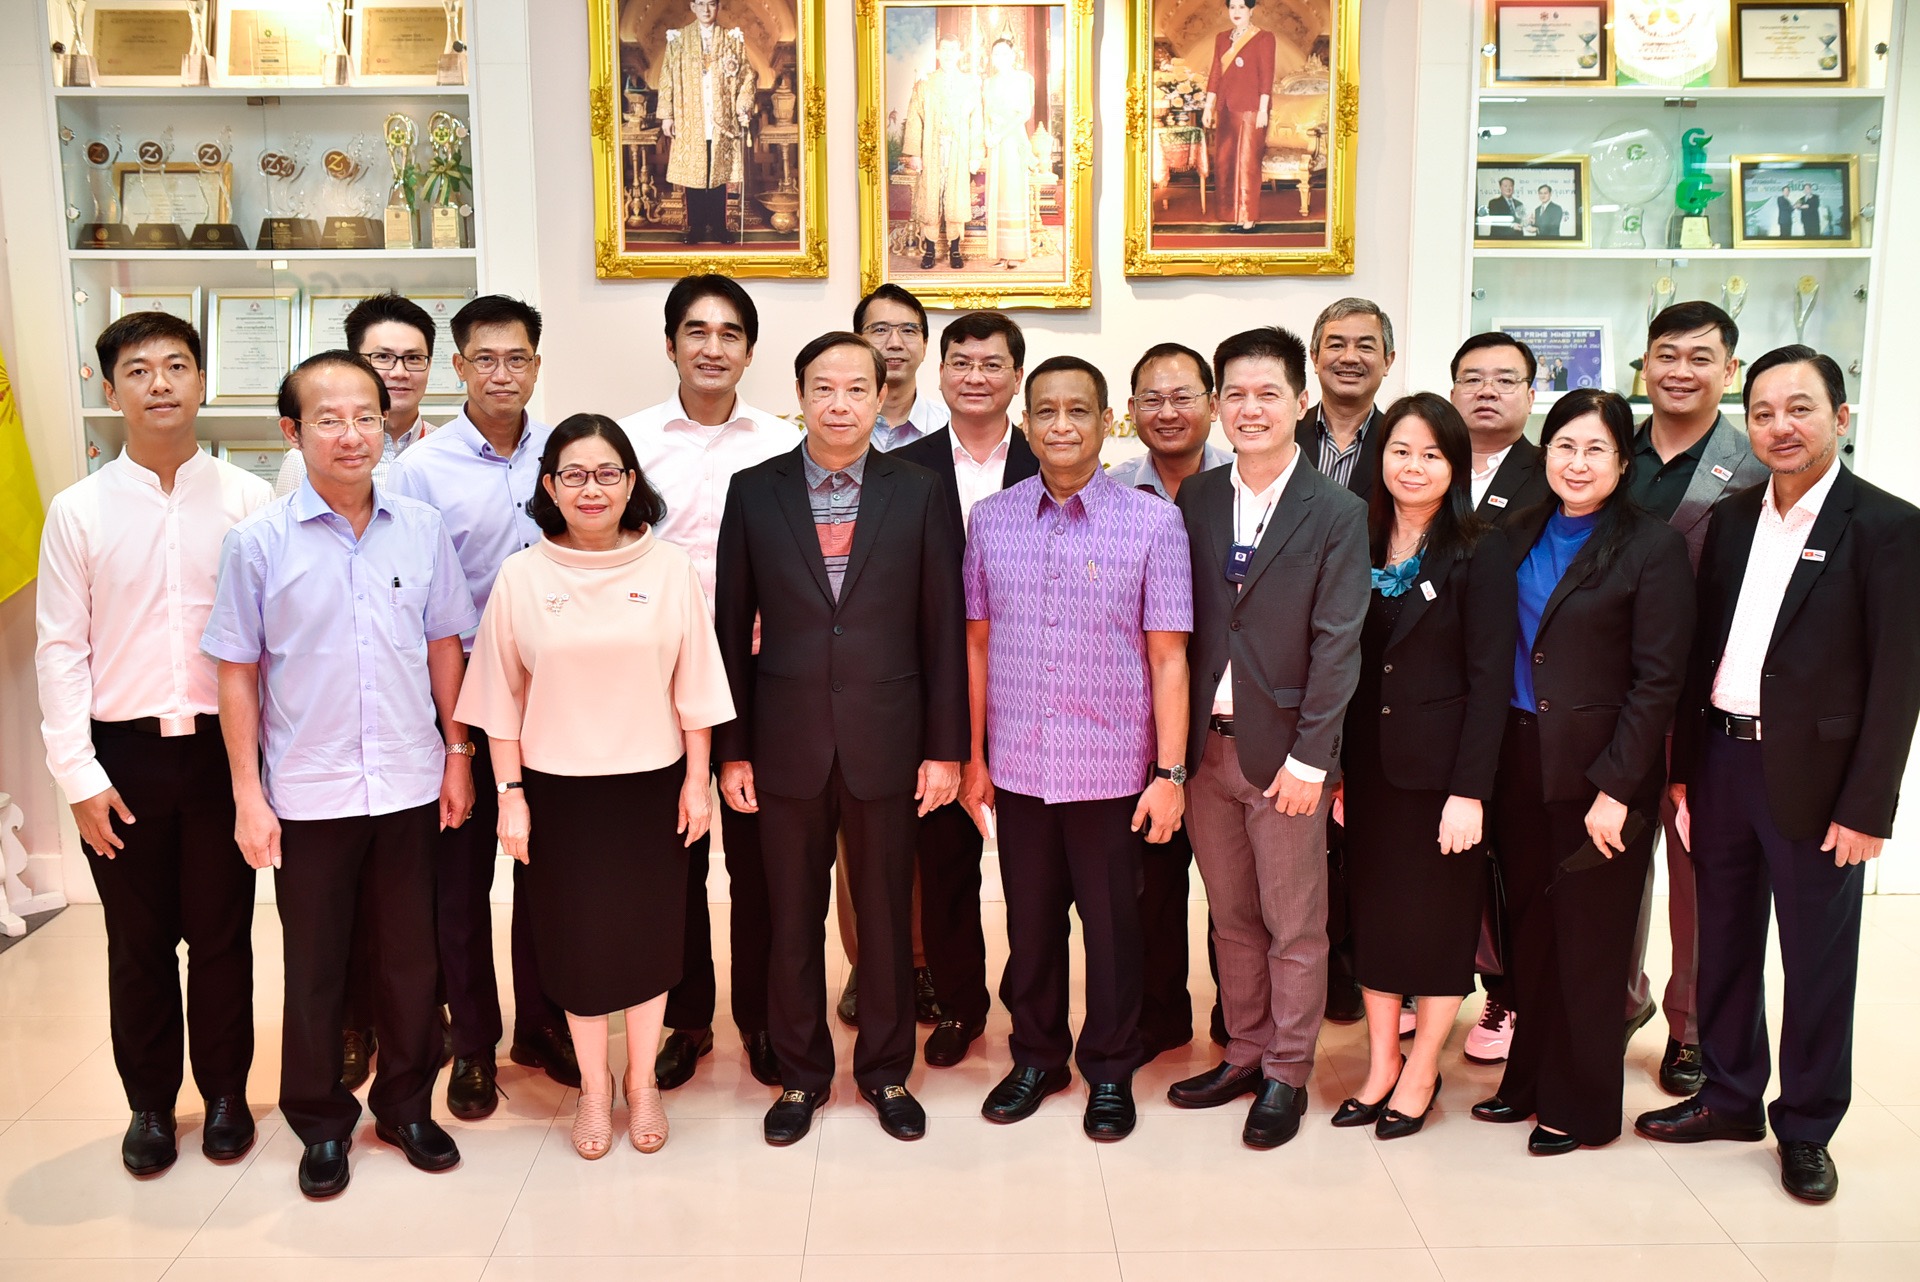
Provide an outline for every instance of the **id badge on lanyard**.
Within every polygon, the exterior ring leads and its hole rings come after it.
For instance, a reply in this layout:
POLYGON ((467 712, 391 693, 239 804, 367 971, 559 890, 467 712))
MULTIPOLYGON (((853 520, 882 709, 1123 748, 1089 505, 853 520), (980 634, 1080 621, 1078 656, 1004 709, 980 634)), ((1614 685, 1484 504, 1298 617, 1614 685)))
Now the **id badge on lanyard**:
POLYGON ((1244 583, 1257 548, 1257 544, 1241 544, 1237 543, 1230 546, 1224 570, 1224 576, 1228 582, 1239 584, 1244 583))

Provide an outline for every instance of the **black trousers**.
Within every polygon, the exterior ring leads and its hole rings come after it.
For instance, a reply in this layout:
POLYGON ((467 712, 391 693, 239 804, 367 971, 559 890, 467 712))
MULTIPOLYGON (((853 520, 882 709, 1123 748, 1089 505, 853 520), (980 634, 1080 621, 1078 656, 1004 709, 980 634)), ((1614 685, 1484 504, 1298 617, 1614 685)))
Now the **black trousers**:
POLYGON ((1699 925, 1699 1021, 1707 1084, 1700 1098, 1711 1108, 1731 1116, 1756 1118, 1771 1074, 1763 984, 1770 900, 1785 974, 1779 1061, 1780 1095, 1766 1111, 1778 1139, 1829 1143, 1851 1099, 1851 1057, 1865 865, 1835 866, 1832 853, 1819 850, 1821 839, 1791 840, 1779 832, 1768 809, 1760 744, 1709 734, 1699 775, 1689 794, 1699 925))
POLYGON ((91 870, 102 901, 108 940, 110 1025, 114 1059, 132 1110, 173 1110, 183 1079, 183 1053, 190 1050, 195 1084, 204 1098, 244 1094, 253 1051, 251 920, 256 876, 234 845, 235 815, 226 752, 215 718, 207 717, 194 735, 163 739, 116 723, 92 722, 95 754, 137 822, 129 826, 112 817, 113 830, 125 845, 110 859, 91 856, 91 870), (183 1021, 177 948, 183 939, 188 944, 186 1014, 183 1021))
MULTIPOLYGON (((1559 865, 1588 841, 1583 821, 1592 801, 1544 802, 1537 717, 1512 710, 1502 747, 1494 824, 1513 928, 1511 967, 1521 1013, 1498 1094, 1521 1111, 1536 1113, 1540 1123, 1591 1145, 1607 1144, 1621 1134, 1624 1081, 1624 1052, 1620 994, 1633 963, 1632 949, 1642 885, 1651 861, 1652 829, 1600 867, 1561 875, 1559 865)), ((1656 795, 1627 800, 1644 813, 1658 804, 1656 795)))
POLYGON ((686 227, 697 235, 722 228, 726 225, 727 203, 727 186, 722 182, 710 187, 682 187, 686 208, 686 227))
POLYGON ((1127 1081, 1144 1056, 1139 1032, 1143 955, 1139 914, 1144 838, 1129 827, 1138 796, 1052 804, 1030 796, 997 789, 996 802, 1010 949, 999 993, 1013 1018, 1010 1046, 1015 1067, 1065 1068, 1070 1054, 1089 1082, 1107 1083, 1127 1081), (1069 1025, 1069 908, 1079 909, 1085 952, 1086 1016, 1076 1048, 1069 1025))
MULTIPOLYGON (((768 977, 771 931, 767 881, 762 854, 760 815, 739 813, 716 801, 730 886, 730 982, 732 1019, 743 1037, 768 1029, 768 977)), ((713 1024, 717 1003, 717 983, 712 952, 712 929, 706 882, 710 861, 710 840, 704 837, 689 848, 682 978, 669 992, 665 1021, 669 1029, 706 1029, 713 1024)))
POLYGON ((1184 1042, 1191 1037, 1193 1026, 1192 1000, 1187 985, 1189 957, 1188 920, 1192 847, 1186 827, 1180 828, 1165 845, 1142 843, 1142 871, 1139 914, 1142 943, 1142 1002, 1139 1024, 1144 1041, 1184 1042))
POLYGON ((828 1022, 824 960, 825 930, 839 833, 845 836, 860 958, 860 1021, 854 1049, 854 1079, 863 1089, 905 1084, 915 1053, 911 924, 916 804, 911 792, 867 801, 854 796, 846 786, 836 760, 822 793, 804 800, 759 793, 766 881, 772 907, 768 1026, 786 1089, 827 1090, 834 1073, 834 1054, 828 1022))
MULTIPOLYGON (((973 820, 958 803, 949 803, 918 820, 917 837, 921 888, 920 923, 926 962, 935 979, 943 1018, 969 1025, 983 1025, 991 1007, 986 981, 986 949, 981 913, 981 864, 985 842, 973 820)), ((862 988, 866 984, 862 965, 862 988)))
POLYGON ((437 968, 433 933, 437 807, 435 803, 378 816, 282 822, 282 865, 274 875, 284 943, 285 988, 280 1108, 303 1145, 350 1139, 361 1105, 340 1083, 342 1024, 351 936, 358 916, 365 914, 379 961, 374 1020, 381 1051, 368 1103, 377 1119, 396 1125, 428 1120, 440 1036, 435 995, 437 968))

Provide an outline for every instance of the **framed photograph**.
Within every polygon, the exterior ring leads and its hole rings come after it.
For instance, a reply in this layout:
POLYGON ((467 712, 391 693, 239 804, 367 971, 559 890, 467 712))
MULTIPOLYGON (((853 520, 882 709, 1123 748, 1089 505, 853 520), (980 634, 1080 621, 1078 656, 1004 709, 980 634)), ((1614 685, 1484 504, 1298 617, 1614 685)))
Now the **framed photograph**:
POLYGON ((824 0, 588 0, 596 276, 603 279, 680 276, 692 272, 718 272, 737 277, 822 277, 827 275, 824 0))
POLYGON ((86 43, 94 54, 96 83, 108 86, 180 87, 183 83, 183 60, 193 47, 193 24, 190 0, 97 0, 84 13, 86 43))
POLYGON ((1586 248, 1590 245, 1589 164, 1587 156, 1562 154, 1545 156, 1479 155, 1476 160, 1474 208, 1476 248, 1573 249, 1586 248))
POLYGON ((870 18, 857 17, 858 143, 863 291, 890 280, 910 290, 929 307, 967 309, 986 307, 1085 308, 1092 302, 1093 169, 1093 5, 1088 1, 1010 5, 872 0, 870 18))
POLYGON ((221 442, 218 447, 218 457, 272 484, 276 483, 283 460, 292 447, 283 437, 277 439, 221 442))
POLYGON ((1857 66, 1852 52, 1856 36, 1852 2, 1801 4, 1734 0, 1730 22, 1733 50, 1731 82, 1737 86, 1762 85, 1809 85, 1854 86, 1857 66))
POLYGON ((187 322, 197 329, 201 327, 202 292, 200 287, 175 287, 140 291, 126 290, 114 285, 110 290, 110 319, 117 320, 128 314, 150 311, 162 312, 187 322))
POLYGON ((446 48, 446 11, 437 0, 357 0, 352 13, 349 46, 353 82, 365 86, 437 85, 439 60, 446 48))
POLYGON ((1859 157, 1850 155, 1784 155, 1736 155, 1730 158, 1734 171, 1734 215, 1733 244, 1735 248, 1858 248, 1861 243, 1858 209, 1859 157))
POLYGON ((167 162, 161 172, 143 173, 138 164, 116 162, 113 172, 114 188, 120 200, 124 222, 131 226, 154 222, 171 222, 190 234, 197 224, 222 222, 221 209, 231 209, 232 169, 230 162, 204 174, 193 162, 167 162))
POLYGON ((1128 96, 1126 273, 1133 276, 1351 274, 1354 269, 1354 189, 1359 108, 1359 0, 1328 0, 1310 5, 1205 5, 1186 0, 1133 0, 1129 7, 1130 61, 1128 96))
POLYGON ((223 0, 217 5, 216 52, 217 83, 236 86, 310 84, 319 83, 321 60, 337 38, 328 34, 329 10, 324 4, 292 0, 223 0))
POLYGON ((275 398, 281 379, 298 360, 300 291, 294 286, 278 287, 228 287, 209 290, 207 320, 203 336, 210 404, 271 404, 275 398))
POLYGON ((1541 4, 1536 0, 1488 0, 1487 39, 1492 49, 1483 82, 1488 86, 1548 86, 1585 83, 1611 86, 1616 71, 1610 33, 1612 0, 1574 0, 1570 3, 1541 4))
POLYGON ((1603 319, 1494 319, 1492 328, 1525 342, 1536 356, 1535 400, 1537 405, 1549 405, 1570 390, 1585 388, 1614 391, 1613 355, 1609 322, 1603 319))

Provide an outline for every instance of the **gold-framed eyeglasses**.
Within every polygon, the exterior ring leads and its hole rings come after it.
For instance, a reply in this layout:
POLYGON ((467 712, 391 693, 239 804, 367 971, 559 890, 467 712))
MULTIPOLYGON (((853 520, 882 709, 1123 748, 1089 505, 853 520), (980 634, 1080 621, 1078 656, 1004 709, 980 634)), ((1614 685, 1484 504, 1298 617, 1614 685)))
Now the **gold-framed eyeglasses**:
POLYGON ((1134 407, 1142 416, 1156 413, 1165 406, 1170 406, 1179 412, 1187 412, 1204 401, 1204 394, 1183 390, 1172 394, 1146 393, 1133 396, 1134 407))
POLYGON ((958 377, 965 378, 976 372, 990 378, 998 378, 1008 373, 1014 367, 1010 361, 994 358, 978 361, 965 358, 951 358, 943 362, 944 366, 958 377))
POLYGON ((483 375, 491 375, 503 365, 509 372, 517 375, 525 372, 536 358, 523 353, 513 353, 502 359, 490 353, 484 353, 476 356, 463 356, 465 363, 476 372, 483 375))
POLYGON ((902 338, 909 340, 921 337, 925 334, 925 328, 918 323, 897 323, 875 322, 863 326, 861 332, 863 336, 878 342, 884 342, 896 334, 902 338))
POLYGON ((1455 379, 1455 386, 1467 392, 1477 392, 1483 389, 1490 389, 1503 396, 1515 394, 1527 385, 1527 380, 1513 375, 1501 375, 1489 377, 1477 374, 1466 374, 1455 379))
POLYGON ((1548 457, 1558 463, 1567 464, 1577 459, 1582 459, 1590 465, 1597 465, 1609 458, 1617 455, 1618 451, 1611 446, 1593 445, 1582 447, 1569 440, 1555 440, 1548 445, 1546 452, 1548 457))
POLYGON ((312 421, 295 420, 302 427, 311 429, 317 434, 324 437, 342 437, 351 432, 371 434, 383 429, 385 416, 375 415, 363 415, 350 419, 330 417, 312 421))

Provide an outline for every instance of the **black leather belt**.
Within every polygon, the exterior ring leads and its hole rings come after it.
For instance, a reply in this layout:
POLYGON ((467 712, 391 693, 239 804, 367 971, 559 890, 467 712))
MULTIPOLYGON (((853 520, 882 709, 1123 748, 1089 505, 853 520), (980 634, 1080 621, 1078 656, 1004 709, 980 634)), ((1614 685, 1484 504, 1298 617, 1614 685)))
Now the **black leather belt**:
POLYGON ((1736 740, 1757 742, 1762 740, 1762 730, 1760 718, 1729 713, 1713 708, 1711 714, 1714 724, 1727 736, 1736 740))
POLYGON ((186 718, 165 718, 151 717, 117 721, 95 721, 98 726, 158 737, 177 737, 201 733, 219 734, 219 720, 216 714, 196 714, 190 721, 186 718))
POLYGON ((1210 715, 1209 722, 1209 729, 1213 732, 1226 737, 1235 737, 1234 718, 1217 715, 1210 715))

